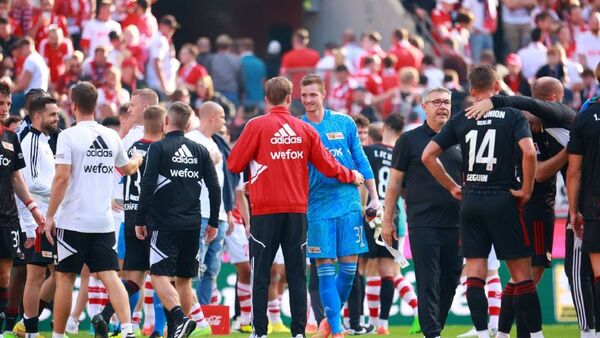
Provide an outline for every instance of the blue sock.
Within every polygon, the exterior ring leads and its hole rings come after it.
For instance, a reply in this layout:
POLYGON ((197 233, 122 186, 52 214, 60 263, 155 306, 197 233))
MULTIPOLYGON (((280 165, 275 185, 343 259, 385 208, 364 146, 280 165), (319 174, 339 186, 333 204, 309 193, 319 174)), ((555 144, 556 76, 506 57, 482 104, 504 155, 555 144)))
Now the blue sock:
POLYGON ((157 293, 155 292, 154 294, 153 303, 155 314, 155 321, 154 332, 158 332, 162 337, 164 335, 164 331, 166 323, 165 313, 164 313, 162 304, 161 303, 157 293))
POLYGON ((338 274, 336 280, 336 285, 337 289, 340 299, 340 303, 344 304, 347 300, 352 288, 353 282, 357 268, 357 263, 346 263, 340 262, 338 265, 338 274))
POLYGON ((321 300, 327 319, 333 333, 342 333, 343 331, 341 325, 340 313, 341 309, 340 298, 335 284, 335 268, 333 264, 322 264, 317 267, 317 271, 319 279, 319 288, 321 300))

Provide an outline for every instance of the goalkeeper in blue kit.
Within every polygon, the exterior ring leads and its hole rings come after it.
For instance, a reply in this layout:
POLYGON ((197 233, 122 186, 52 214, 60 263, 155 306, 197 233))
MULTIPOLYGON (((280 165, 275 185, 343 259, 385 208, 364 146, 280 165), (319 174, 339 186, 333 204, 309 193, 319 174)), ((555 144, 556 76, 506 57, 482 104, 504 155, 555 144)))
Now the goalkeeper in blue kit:
MULTIPOLYGON (((340 315, 341 307, 347 299, 350 292, 357 267, 358 255, 369 251, 364 231, 361 199, 356 186, 342 184, 321 174, 314 167, 310 166, 309 181, 308 225, 307 246, 308 258, 316 259, 321 301, 327 318, 321 322, 315 338, 326 337, 330 335, 334 338, 343 337, 343 332, 340 315), (339 263, 337 277, 334 263, 337 258, 339 263)), ((383 210, 378 197, 373 173, 359 140, 355 123, 349 116, 324 109, 323 104, 325 93, 322 79, 318 75, 310 74, 301 79, 301 101, 307 113, 301 119, 314 127, 319 134, 323 143, 334 157, 344 166, 352 170, 356 169, 363 175, 370 199, 369 207, 376 211, 376 218, 381 219, 383 210)))

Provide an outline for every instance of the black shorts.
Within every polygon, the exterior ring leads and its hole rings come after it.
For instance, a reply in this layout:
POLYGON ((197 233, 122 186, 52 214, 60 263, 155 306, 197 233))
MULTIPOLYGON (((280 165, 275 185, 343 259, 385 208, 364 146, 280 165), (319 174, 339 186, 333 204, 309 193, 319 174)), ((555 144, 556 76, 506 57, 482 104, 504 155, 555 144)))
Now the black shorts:
POLYGON ((119 271, 119 264, 116 249, 116 240, 114 232, 102 233, 85 233, 62 229, 57 229, 57 249, 58 263, 55 269, 60 272, 71 273, 80 273, 84 263, 87 265, 92 273, 112 270, 119 271))
POLYGON ((586 219, 584 226, 582 246, 582 251, 587 252, 596 253, 600 253, 600 221, 587 221, 586 219))
POLYGON ((134 235, 125 234, 125 253, 123 266, 123 270, 128 271, 148 271, 150 268, 150 238, 148 237, 144 240, 140 240, 134 235))
MULTIPOLYGON (((57 262, 56 247, 51 244, 46 238, 45 234, 40 234, 36 239, 36 243, 32 248, 24 249, 25 257, 25 263, 44 267, 48 265, 56 265, 57 262)), ((54 240, 56 241, 56 237, 54 240)))
POLYGON ((463 191, 460 214, 461 220, 461 230, 462 250, 465 258, 488 258, 493 243, 498 259, 508 260, 527 257, 531 257, 531 243, 520 211, 516 203, 516 199, 507 191, 463 191))
MULTIPOLYGON (((369 251, 363 254, 362 253, 362 257, 369 259, 383 258, 387 258, 394 259, 394 257, 385 246, 378 245, 375 241, 374 236, 375 229, 373 229, 367 224, 365 224, 364 227, 366 237, 369 251)), ((398 241, 394 239, 392 247, 397 248, 398 244, 398 241)))
POLYGON ((15 261, 19 259, 17 258, 22 258, 21 241, 22 234, 18 228, 12 227, 0 227, 0 259, 13 259, 13 266, 15 261))
POLYGON ((199 251, 200 229, 192 230, 152 230, 150 250, 150 270, 152 274, 163 276, 186 278, 192 278, 198 276, 199 260, 199 251))
POLYGON ((523 210, 524 219, 533 250, 532 259, 532 266, 539 266, 547 268, 551 268, 554 227, 555 220, 554 213, 551 214, 534 205, 527 204, 523 210))

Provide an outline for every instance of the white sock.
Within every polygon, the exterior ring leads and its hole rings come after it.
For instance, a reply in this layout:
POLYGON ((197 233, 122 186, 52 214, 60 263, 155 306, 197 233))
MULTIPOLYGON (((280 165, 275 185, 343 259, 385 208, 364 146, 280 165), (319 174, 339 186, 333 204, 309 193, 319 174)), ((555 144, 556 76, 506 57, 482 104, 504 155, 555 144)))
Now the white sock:
POLYGON ((369 311, 369 325, 374 325, 375 327, 378 323, 380 300, 381 278, 378 276, 370 276, 372 277, 367 277, 366 281, 365 294, 367 299, 367 303, 369 311))
POLYGON ((488 303, 489 321, 488 325, 489 329, 497 329, 500 311, 501 303, 502 291, 502 287, 499 275, 494 275, 486 277, 487 295, 488 303))
POLYGON ((544 336, 542 331, 537 331, 539 332, 531 333, 530 332, 530 337, 533 338, 543 338, 544 336))
POLYGON ((123 338, 130 334, 133 334, 132 328, 132 324, 130 323, 121 323, 121 337, 123 337, 123 338))
POLYGON ((153 302, 154 294, 154 289, 151 282, 151 276, 148 274, 145 279, 143 293, 144 300, 143 303, 144 320, 143 327, 148 328, 153 327, 155 323, 155 314, 153 302))
POLYGON ((500 332, 499 331, 496 335, 496 338, 510 338, 510 335, 506 333, 500 332))
POLYGON ((413 287, 411 283, 406 280, 402 275, 400 275, 395 277, 394 282, 395 288, 397 289, 400 296, 402 300, 406 303, 413 309, 413 313, 416 318, 418 315, 418 302, 416 294, 413 287))
POLYGON ((239 303, 240 303, 240 316, 242 324, 249 324, 251 321, 251 312, 252 306, 251 289, 251 285, 238 282, 237 287, 239 303))
POLYGON ((382 327, 387 329, 388 327, 388 320, 380 319, 378 319, 378 327, 381 328, 382 328, 382 327))
POLYGON ((64 338, 64 333, 61 334, 56 332, 53 332, 52 334, 52 338, 64 338))
POLYGON ((480 338, 489 338, 489 334, 488 330, 483 330, 485 331, 477 331, 477 337, 480 338))
POLYGON ((595 330, 583 330, 581 331, 580 332, 580 338, 594 338, 596 337, 596 333, 595 330))
POLYGON ((197 303, 191 307, 190 311, 189 318, 195 321, 200 328, 204 328, 209 325, 208 324, 206 320, 202 311, 202 309, 199 303, 197 303))
POLYGON ((273 324, 277 324, 282 322, 281 316, 279 299, 274 299, 268 302, 268 318, 272 325, 273 324))

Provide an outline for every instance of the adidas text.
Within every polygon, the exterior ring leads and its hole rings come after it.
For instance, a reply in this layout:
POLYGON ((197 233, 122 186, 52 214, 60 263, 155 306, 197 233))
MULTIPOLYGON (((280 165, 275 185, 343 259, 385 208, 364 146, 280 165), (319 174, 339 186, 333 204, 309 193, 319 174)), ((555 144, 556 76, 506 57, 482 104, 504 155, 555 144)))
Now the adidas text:
POLYGON ((111 157, 113 156, 113 152, 111 150, 101 149, 89 149, 86 154, 87 156, 96 157, 111 157))
POLYGON ((111 166, 106 166, 100 163, 101 164, 91 165, 85 165, 84 168, 84 172, 87 173, 97 173, 108 174, 108 173, 112 174, 115 167, 111 166))
POLYGON ((274 160, 280 159, 284 160, 293 159, 302 159, 304 158, 303 153, 303 151, 294 151, 290 149, 286 151, 270 152, 271 158, 274 160))
POLYGON ((187 168, 183 170, 178 170, 170 169, 170 172, 171 176, 175 177, 190 178, 198 178, 199 180, 199 172, 197 171, 191 171, 187 168))
POLYGON ((197 164, 198 162, 197 158, 189 157, 173 156, 172 159, 172 161, 176 163, 189 164, 197 164))
POLYGON ((284 145, 291 144, 297 144, 302 143, 302 138, 298 136, 281 136, 279 137, 272 137, 271 140, 271 144, 286 144, 284 145))

